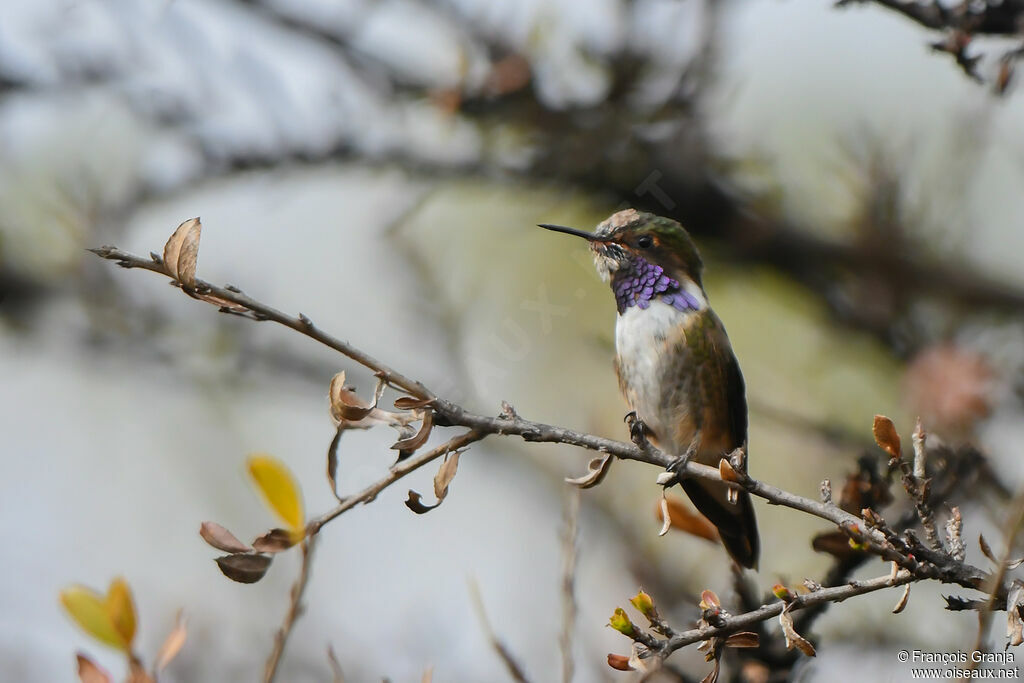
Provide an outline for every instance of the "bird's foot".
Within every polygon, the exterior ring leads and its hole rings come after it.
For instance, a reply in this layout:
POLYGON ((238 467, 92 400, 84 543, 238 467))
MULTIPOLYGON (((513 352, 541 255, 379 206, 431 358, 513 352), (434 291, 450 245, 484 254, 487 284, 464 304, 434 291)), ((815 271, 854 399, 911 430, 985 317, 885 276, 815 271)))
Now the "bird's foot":
POLYGON ((635 411, 631 411, 625 415, 624 420, 629 428, 631 441, 640 448, 646 450, 650 447, 647 438, 648 429, 645 423, 640 419, 635 411))
POLYGON ((688 463, 696 453, 696 447, 692 445, 683 454, 677 457, 666 467, 666 471, 658 476, 657 483, 667 487, 680 481, 688 463))

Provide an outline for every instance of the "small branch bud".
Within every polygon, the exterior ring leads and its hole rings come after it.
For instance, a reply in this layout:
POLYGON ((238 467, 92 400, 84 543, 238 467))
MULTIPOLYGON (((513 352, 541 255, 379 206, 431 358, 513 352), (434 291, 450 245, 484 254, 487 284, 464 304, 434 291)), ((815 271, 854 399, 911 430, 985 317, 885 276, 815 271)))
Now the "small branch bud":
POLYGON ((915 429, 912 436, 912 440, 914 453, 914 463, 913 467, 914 477, 919 480, 924 480, 926 476, 926 453, 925 444, 926 434, 923 429, 920 417, 918 417, 916 423, 915 429))
POLYGON ((621 607, 617 607, 609 621, 609 625, 614 629, 624 635, 632 637, 635 632, 634 627, 625 611, 621 607))
POLYGON ((946 534, 950 554, 956 561, 963 561, 966 555, 965 546, 962 536, 962 518, 959 508, 955 506, 951 508, 951 514, 949 519, 946 524, 946 534))

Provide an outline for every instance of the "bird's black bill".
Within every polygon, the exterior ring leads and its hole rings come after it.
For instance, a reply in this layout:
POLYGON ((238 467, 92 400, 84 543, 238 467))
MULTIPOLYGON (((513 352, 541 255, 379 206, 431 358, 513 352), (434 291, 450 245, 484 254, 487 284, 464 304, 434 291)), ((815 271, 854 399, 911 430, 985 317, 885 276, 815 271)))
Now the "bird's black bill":
POLYGON ((576 236, 581 237, 589 241, 598 241, 599 239, 597 235, 581 230, 564 226, 549 224, 538 224, 538 226, 552 231, 559 232, 576 236))

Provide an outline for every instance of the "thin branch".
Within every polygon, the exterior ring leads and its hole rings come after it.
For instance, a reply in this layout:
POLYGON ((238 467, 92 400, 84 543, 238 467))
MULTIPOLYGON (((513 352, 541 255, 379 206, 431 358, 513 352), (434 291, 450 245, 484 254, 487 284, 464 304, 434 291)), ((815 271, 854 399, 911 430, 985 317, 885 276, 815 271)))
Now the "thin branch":
MULTIPOLYGON (((419 382, 405 376, 363 352, 317 328, 305 315, 291 316, 251 298, 234 287, 219 287, 197 279, 193 287, 181 287, 189 297, 217 301, 222 311, 244 315, 258 321, 271 320, 322 343, 373 371, 382 381, 429 403, 436 425, 470 428, 441 445, 396 464, 385 477, 353 496, 343 499, 338 506, 308 524, 307 531, 311 540, 325 524, 358 504, 370 502, 383 490, 412 471, 448 453, 492 435, 516 435, 527 441, 569 444, 665 468, 675 459, 648 444, 645 448, 519 417, 509 406, 494 418, 469 412, 460 405, 440 397, 419 382)), ((909 530, 900 535, 874 513, 863 519, 844 510, 830 500, 820 501, 802 497, 749 477, 740 462, 729 469, 727 483, 773 503, 816 516, 836 525, 857 545, 905 570, 869 581, 821 589, 792 599, 789 603, 775 602, 738 616, 725 616, 711 625, 679 633, 669 631, 663 640, 638 630, 634 638, 663 656, 688 644, 733 632, 782 613, 785 603, 797 610, 919 580, 935 580, 990 592, 996 605, 1006 601, 1007 589, 999 579, 938 549, 927 547, 909 530)), ((147 260, 109 246, 92 251, 127 268, 140 268, 173 277, 157 255, 147 260)), ((293 604, 273 656, 268 663, 269 682, 295 616, 308 568, 304 563, 304 572, 293 593, 293 604)), ((721 470, 690 461, 678 475, 722 482, 721 470)), ((922 501, 927 497, 927 487, 917 486, 922 501)))
MULTIPOLYGON (((218 287, 197 279, 195 289, 196 294, 209 294, 244 307, 255 314, 257 320, 271 320, 303 334, 348 357, 361 365, 372 370, 389 384, 420 398, 430 398, 434 396, 420 383, 408 378, 351 345, 317 328, 311 320, 300 313, 297 317, 293 317, 247 296, 240 290, 232 286, 218 287)), ((156 256, 146 259, 112 247, 102 247, 89 250, 104 258, 116 261, 124 268, 140 268, 170 277, 172 276, 160 259, 156 256)))
POLYGON ((717 625, 680 632, 662 643, 662 656, 693 643, 699 642, 713 637, 724 636, 753 626, 760 622, 776 617, 787 607, 790 612, 828 602, 839 602, 852 597, 892 587, 899 586, 916 581, 916 577, 908 573, 901 572, 896 575, 891 574, 864 581, 857 581, 841 586, 830 588, 822 588, 813 592, 793 597, 788 603, 781 600, 766 604, 753 611, 737 615, 723 617, 717 625))
MULTIPOLYGON (((974 647, 975 652, 983 649, 983 642, 991 624, 993 610, 999 597, 997 593, 1003 582, 1010 565, 1010 559, 1018 536, 1024 526, 1024 489, 1022 489, 1013 500, 1005 538, 1005 546, 998 566, 991 579, 991 590, 984 606, 978 610, 979 627, 974 647)), ((975 668, 976 664, 972 662, 971 668, 975 668)))
POLYGON ((490 622, 477 583, 471 578, 468 583, 472 602, 478 618, 490 644, 504 664, 511 678, 518 683, 528 683, 527 677, 507 646, 497 637, 490 622))
POLYGON ((580 489, 572 486, 565 502, 563 540, 562 602, 563 622, 560 637, 560 646, 562 653, 562 683, 571 683, 574 671, 573 644, 573 633, 578 610, 575 595, 575 580, 577 553, 578 520, 580 501, 580 489))
POLYGON ((264 678, 264 683, 272 683, 275 679, 286 644, 296 621, 304 611, 301 602, 308 583, 311 565, 311 560, 316 540, 316 535, 310 535, 301 543, 301 566, 299 576, 291 589, 289 606, 281 626, 275 636, 274 645, 265 665, 264 678))

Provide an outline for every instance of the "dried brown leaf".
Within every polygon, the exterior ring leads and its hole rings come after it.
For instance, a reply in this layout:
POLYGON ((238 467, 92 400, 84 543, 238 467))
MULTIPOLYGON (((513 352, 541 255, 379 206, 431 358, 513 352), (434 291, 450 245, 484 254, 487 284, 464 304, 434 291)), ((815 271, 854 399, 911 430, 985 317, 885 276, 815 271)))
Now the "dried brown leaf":
POLYGON ((659 506, 659 510, 658 514, 662 522, 662 526, 659 532, 658 536, 664 536, 671 527, 671 513, 667 496, 663 493, 659 506))
POLYGON ((982 534, 979 534, 979 545, 983 555, 995 564, 999 564, 999 560, 995 556, 987 541, 982 534))
POLYGON ((701 680, 701 683, 717 683, 719 677, 720 671, 720 660, 714 657, 714 663, 712 671, 701 680))
POLYGON ((812 547, 815 551, 829 554, 840 559, 845 559, 859 554, 863 554, 863 550, 858 550, 851 547, 849 542, 849 538, 845 533, 838 531, 830 531, 817 534, 812 540, 812 547))
POLYGON ((900 438, 894 424, 891 419, 883 415, 874 415, 873 434, 877 444, 890 456, 891 460, 898 460, 901 455, 901 445, 900 438))
POLYGON ((407 500, 405 501, 405 505, 416 514, 424 514, 436 508, 440 503, 440 501, 432 505, 427 505, 422 502, 422 495, 414 490, 409 490, 407 500))
POLYGON ((227 578, 240 583, 254 583, 258 581, 264 576, 270 565, 272 560, 271 556, 250 554, 232 554, 219 557, 216 561, 221 571, 227 578))
POLYGON ((237 303, 216 295, 208 293, 196 293, 195 297, 219 308, 226 312, 239 313, 243 313, 251 310, 247 306, 237 303))
POLYGON ((333 377, 329 386, 329 394, 332 417, 338 421, 358 422, 373 413, 386 386, 382 379, 378 381, 372 402, 366 403, 353 391, 345 386, 345 371, 338 373, 333 377))
POLYGON ((165 244, 163 255, 163 261, 170 274, 180 283, 190 288, 195 286, 195 276, 198 250, 201 233, 201 225, 199 217, 184 221, 180 224, 165 244))
POLYGON ((286 550, 294 546, 302 537, 294 533, 290 530, 281 528, 274 528, 254 540, 252 546, 257 552, 274 554, 286 550))
POLYGON ((810 642, 797 633, 794 627, 793 620, 787 607, 780 614, 779 621, 783 629, 787 650, 796 647, 807 656, 812 657, 816 654, 814 647, 810 642))
POLYGON ((726 638, 725 643, 726 647, 739 648, 755 648, 759 646, 759 637, 757 633, 751 632, 739 632, 731 635, 726 638))
POLYGON ((338 450, 341 438, 344 429, 343 425, 339 423, 336 429, 336 432, 329 446, 327 456, 327 478, 333 494, 337 500, 342 501, 342 497, 338 494, 337 485, 338 450))
POLYGON ((739 477, 735 470, 727 459, 724 458, 719 461, 719 472, 723 481, 732 482, 739 482, 739 477))
POLYGON ((410 410, 423 408, 429 406, 433 403, 433 399, 424 399, 411 396, 402 396, 395 400, 394 407, 401 410, 410 410))
POLYGON ((594 458, 588 464, 588 473, 576 478, 565 478, 565 482, 581 489, 586 489, 594 487, 602 482, 610 468, 614 456, 606 455, 604 457, 594 458))
POLYGON ((176 616, 176 621, 175 626, 165 639, 158 652, 154 666, 154 672, 158 673, 168 666, 177 655, 185 644, 187 637, 187 632, 185 620, 181 611, 179 610, 176 616))
POLYGON ((637 671, 647 674, 652 673, 660 669, 661 663, 660 657, 648 656, 649 652, 646 647, 637 642, 633 642, 631 649, 631 653, 628 661, 631 669, 637 671))
POLYGON ((201 524, 200 534, 204 541, 213 547, 219 550, 230 553, 243 553, 251 551, 250 547, 239 540, 228 530, 224 527, 214 522, 206 521, 201 524))
POLYGON ((902 612, 905 608, 907 604, 909 598, 910 588, 910 584, 906 584, 903 592, 900 599, 895 606, 892 611, 893 614, 898 614, 902 612))
POLYGON ((658 519, 664 522, 665 518, 664 508, 667 504, 668 514, 671 527, 717 544, 719 537, 717 530, 711 522, 705 517, 689 507, 687 503, 675 496, 667 496, 662 500, 667 500, 667 503, 660 503, 657 511, 658 519))
POLYGON ((411 437, 399 440, 391 446, 391 449, 412 452, 421 447, 428 439, 433 426, 433 412, 428 410, 423 417, 420 429, 411 437))
POLYGON ((629 664, 629 657, 624 655, 609 653, 607 656, 608 665, 615 670, 624 671, 631 671, 632 669, 629 664))
POLYGON ((82 653, 76 653, 78 670, 77 671, 80 683, 112 683, 112 677, 91 660, 91 659, 82 653))
POLYGON ((434 489, 439 505, 446 497, 448 492, 448 488, 457 471, 460 453, 459 451, 455 451, 446 457, 434 478, 434 489))

